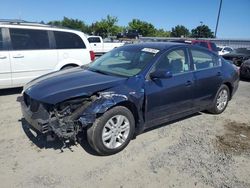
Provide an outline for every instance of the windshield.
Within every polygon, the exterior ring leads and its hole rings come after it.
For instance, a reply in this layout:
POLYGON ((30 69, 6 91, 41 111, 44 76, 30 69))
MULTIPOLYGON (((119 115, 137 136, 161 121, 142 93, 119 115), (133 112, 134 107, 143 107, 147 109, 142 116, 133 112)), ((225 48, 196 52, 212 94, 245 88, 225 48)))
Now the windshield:
POLYGON ((131 47, 133 46, 128 46, 126 47, 118 48, 111 51, 102 56, 89 65, 88 68, 92 71, 97 71, 106 74, 116 75, 121 76, 130 77, 135 75, 141 72, 146 66, 154 57, 159 51, 158 49, 131 47))

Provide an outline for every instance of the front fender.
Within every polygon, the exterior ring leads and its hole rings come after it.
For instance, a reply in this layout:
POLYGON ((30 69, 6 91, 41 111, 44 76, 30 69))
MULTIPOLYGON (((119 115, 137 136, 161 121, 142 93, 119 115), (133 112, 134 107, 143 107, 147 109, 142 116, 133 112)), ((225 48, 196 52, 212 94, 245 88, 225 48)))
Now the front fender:
POLYGON ((93 98, 91 103, 89 104, 87 108, 84 109, 79 118, 79 120, 81 123, 83 127, 85 127, 94 123, 95 120, 98 116, 98 114, 102 114, 106 112, 106 111, 114 106, 119 103, 128 100, 128 98, 126 95, 118 94, 111 92, 101 92, 103 93, 99 93, 97 96, 91 97, 93 98))
POLYGON ((128 97, 126 95, 118 94, 111 92, 102 92, 96 99, 89 107, 85 112, 86 113, 102 114, 112 107, 119 103, 124 101, 128 101, 128 97))

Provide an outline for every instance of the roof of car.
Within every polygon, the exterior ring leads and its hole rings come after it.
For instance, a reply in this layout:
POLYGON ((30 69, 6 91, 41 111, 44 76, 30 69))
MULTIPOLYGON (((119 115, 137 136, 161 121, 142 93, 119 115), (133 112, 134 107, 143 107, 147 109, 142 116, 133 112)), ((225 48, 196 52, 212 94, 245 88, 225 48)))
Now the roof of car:
POLYGON ((148 48, 152 48, 160 50, 168 49, 169 48, 174 46, 178 47, 176 46, 187 46, 188 44, 181 43, 171 42, 143 42, 145 43, 141 43, 133 44, 134 47, 143 48, 141 47, 148 48))

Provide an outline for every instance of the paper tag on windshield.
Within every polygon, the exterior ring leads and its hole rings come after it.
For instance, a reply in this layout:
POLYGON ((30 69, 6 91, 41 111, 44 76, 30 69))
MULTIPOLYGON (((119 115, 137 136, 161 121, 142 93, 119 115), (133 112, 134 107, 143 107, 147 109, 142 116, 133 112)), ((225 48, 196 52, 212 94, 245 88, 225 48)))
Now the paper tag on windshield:
POLYGON ((142 51, 145 52, 154 53, 155 54, 159 52, 159 50, 158 49, 148 48, 143 48, 142 51))

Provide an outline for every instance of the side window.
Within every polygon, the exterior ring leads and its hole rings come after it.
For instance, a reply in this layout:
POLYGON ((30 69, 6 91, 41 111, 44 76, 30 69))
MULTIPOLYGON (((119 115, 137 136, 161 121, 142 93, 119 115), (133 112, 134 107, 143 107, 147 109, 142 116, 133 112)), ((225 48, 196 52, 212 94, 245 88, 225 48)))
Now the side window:
POLYGON ((184 49, 179 49, 175 50, 168 52, 162 56, 160 60, 156 63, 154 71, 155 70, 164 70, 172 72, 173 74, 177 74, 185 72, 188 72, 190 69, 189 63, 187 59, 186 53, 185 53, 184 49))
POLYGON ((56 42, 57 49, 75 49, 86 48, 86 47, 83 41, 78 35, 74 33, 66 32, 54 31, 54 34, 56 42))
POLYGON ((31 50, 48 49, 50 48, 49 43, 48 32, 44 30, 40 30, 22 29, 15 29, 11 28, 9 29, 10 33, 10 36, 13 50, 31 50))
POLYGON ((227 47, 225 48, 223 49, 229 52, 232 52, 232 49, 227 47))
POLYGON ((4 50, 3 49, 3 42, 2 29, 0 27, 0 51, 4 50))
POLYGON ((191 49, 192 59, 193 57, 194 66, 195 70, 200 70, 215 67, 220 65, 220 59, 216 56, 211 53, 201 51, 197 50, 191 49))
POLYGON ((89 43, 100 43, 101 42, 99 37, 92 37, 88 38, 89 43))

